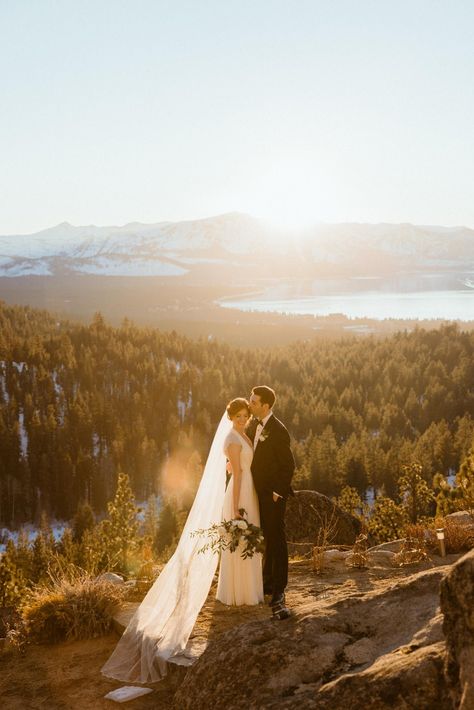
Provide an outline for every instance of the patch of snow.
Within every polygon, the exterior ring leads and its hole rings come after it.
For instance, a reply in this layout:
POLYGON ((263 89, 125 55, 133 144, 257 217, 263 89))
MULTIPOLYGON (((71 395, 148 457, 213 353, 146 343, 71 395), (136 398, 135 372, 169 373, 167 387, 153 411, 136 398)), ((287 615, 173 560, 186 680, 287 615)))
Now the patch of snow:
POLYGON ((94 431, 92 435, 93 447, 93 455, 96 456, 99 454, 100 450, 100 444, 99 446, 100 440, 99 435, 95 432, 94 431))
POLYGON ((184 402, 180 399, 178 399, 177 405, 178 415, 181 421, 182 422, 183 422, 185 417, 186 411, 186 403, 184 402))
POLYGON ((90 263, 73 265, 74 270, 78 272, 90 274, 124 276, 180 276, 188 273, 188 270, 173 264, 157 260, 149 260, 132 259, 128 260, 116 259, 109 257, 99 257, 90 263))
POLYGON ((48 263, 42 259, 37 260, 12 260, 7 264, 0 265, 0 277, 14 278, 15 277, 36 275, 45 276, 53 275, 48 263))
POLYGON ((28 435, 24 425, 24 412, 20 408, 18 416, 19 427, 20 439, 20 448, 22 456, 26 459, 28 452, 28 435))
MULTIPOLYGON (((50 524, 55 542, 59 542, 60 541, 65 530, 69 525, 63 521, 54 521, 50 524)), ((22 528, 27 534, 29 543, 33 543, 38 534, 38 527, 30 523, 22 526, 22 528)), ((12 531, 7 528, 2 528, 0 531, 0 538, 4 537, 8 539, 12 539, 16 545, 18 541, 19 531, 12 531)), ((0 544, 0 552, 4 552, 6 545, 4 544, 0 544)))
POLYGON ((369 508, 372 509, 374 505, 375 499, 375 491, 373 487, 370 487, 366 489, 365 496, 365 500, 369 508))

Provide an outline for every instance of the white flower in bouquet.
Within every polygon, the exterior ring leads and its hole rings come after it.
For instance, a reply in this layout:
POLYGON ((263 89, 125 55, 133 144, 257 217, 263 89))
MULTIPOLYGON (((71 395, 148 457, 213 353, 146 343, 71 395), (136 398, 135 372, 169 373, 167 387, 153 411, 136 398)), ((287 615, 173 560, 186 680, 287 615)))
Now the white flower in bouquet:
MULTIPOLYGON (((214 524, 210 528, 197 530, 192 532, 190 536, 206 536, 209 541, 198 552, 203 552, 210 550, 214 553, 228 550, 231 552, 238 550, 244 559, 251 557, 256 553, 262 553, 264 549, 264 541, 263 534, 260 528, 246 521, 243 517, 235 520, 224 521, 214 524)), ((245 509, 241 508, 239 512, 241 516, 247 515, 245 509)))

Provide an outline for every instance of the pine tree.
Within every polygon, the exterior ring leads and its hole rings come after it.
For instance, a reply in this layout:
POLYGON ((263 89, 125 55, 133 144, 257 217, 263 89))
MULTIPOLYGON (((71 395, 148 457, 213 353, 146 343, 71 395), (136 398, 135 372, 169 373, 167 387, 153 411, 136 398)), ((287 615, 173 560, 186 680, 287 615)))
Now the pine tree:
POLYGON ((73 533, 70 527, 66 527, 63 533, 58 547, 58 551, 63 558, 65 562, 75 564, 77 560, 77 546, 74 542, 73 533))
POLYGON ((48 577, 48 573, 50 558, 50 549, 43 533, 39 531, 33 543, 32 568, 32 581, 35 583, 40 583, 45 581, 48 577))
POLYGON ((131 489, 128 475, 122 472, 118 476, 117 488, 113 501, 108 503, 108 516, 103 522, 105 536, 109 552, 115 561, 114 567, 125 573, 127 572, 129 558, 136 547, 138 541, 137 537, 138 527, 137 515, 138 509, 135 505, 134 495, 131 489))
POLYGON ((417 523, 420 516, 427 513, 429 505, 434 499, 434 494, 426 482, 422 477, 422 466, 416 462, 412 462, 411 464, 402 466, 403 474, 398 481, 400 495, 404 506, 412 523, 417 523))
POLYGON ((392 499, 385 497, 379 497, 375 501, 371 516, 368 521, 368 530, 378 544, 379 543, 400 538, 407 523, 407 517, 405 509, 401 505, 397 505, 392 499))
POLYGON ((53 533, 49 518, 45 510, 42 510, 40 518, 39 531, 42 535, 44 539, 45 543, 47 547, 50 551, 54 548, 55 544, 54 534, 53 533))
POLYGON ((435 495, 436 507, 436 517, 444 517, 457 509, 457 502, 459 499, 457 489, 450 485, 444 474, 438 473, 433 477, 433 486, 436 496, 435 495))
POLYGON ((157 496, 151 495, 148 499, 144 518, 143 531, 144 536, 154 540, 158 529, 159 521, 159 509, 157 496))
POLYGON ((23 576, 26 580, 30 580, 32 575, 33 553, 26 530, 22 527, 18 534, 15 553, 15 562, 17 567, 21 572, 23 576))
POLYGON ((0 607, 12 606, 16 606, 21 599, 23 593, 25 588, 25 580, 21 570, 17 566, 15 562, 15 546, 12 540, 8 540, 5 553, 0 558, 0 607))
POLYGON ((340 495, 336 500, 338 506, 347 513, 361 517, 364 509, 364 505, 359 494, 355 488, 348 486, 342 488, 340 495))
POLYGON ((95 518, 94 513, 91 507, 88 503, 80 502, 78 505, 76 512, 72 521, 72 536, 74 542, 81 542, 85 531, 88 530, 92 530, 95 524, 95 518))
POLYGON ((155 550, 159 553, 172 544, 178 532, 178 523, 175 508, 169 501, 163 507, 160 513, 158 528, 155 539, 155 550))
POLYGON ((468 511, 472 517, 474 514, 474 441, 471 449, 462 463, 459 471, 456 477, 456 483, 459 488, 459 507, 468 511))

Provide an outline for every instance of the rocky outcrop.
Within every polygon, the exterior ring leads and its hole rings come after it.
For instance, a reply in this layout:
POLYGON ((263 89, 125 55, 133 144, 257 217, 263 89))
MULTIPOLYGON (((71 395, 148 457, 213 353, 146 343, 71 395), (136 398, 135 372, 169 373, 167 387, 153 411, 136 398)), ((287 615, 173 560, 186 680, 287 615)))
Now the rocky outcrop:
POLYGON ((233 710, 244 706, 252 710, 267 708, 317 708, 374 710, 436 707, 445 710, 451 707, 448 692, 443 679, 443 657, 444 649, 439 608, 439 584, 447 570, 443 567, 423 570, 410 574, 377 578, 374 572, 355 570, 352 578, 319 594, 308 564, 300 561, 297 565, 300 571, 306 564, 307 578, 304 586, 301 579, 293 577, 293 597, 288 595, 293 617, 287 621, 279 622, 268 619, 242 624, 215 637, 198 661, 189 671, 175 698, 175 707, 184 710, 233 710))
POLYGON ((286 525, 288 541, 294 543, 306 543, 321 544, 322 540, 318 540, 318 536, 323 526, 330 526, 334 528, 333 533, 327 543, 345 545, 352 545, 361 530, 361 524, 358 519, 342 510, 327 497, 315 491, 296 491, 294 496, 288 498, 286 513, 286 525))
POLYGON ((317 696, 294 699, 293 703, 285 702, 278 708, 316 708, 320 710, 334 710, 338 708, 351 708, 351 710, 434 710, 452 710, 452 706, 443 677, 444 643, 439 643, 418 649, 411 654, 391 654, 381 657, 369 668, 359 673, 345 675, 321 688, 317 696))
POLYGON ((447 654, 446 659, 446 676, 452 695, 455 707, 461 710, 472 710, 474 706, 474 550, 468 553, 455 563, 441 585, 441 608, 444 615, 443 629, 446 639, 447 654))
POLYGON ((447 521, 461 525, 470 527, 474 526, 474 517, 467 511, 457 511, 447 515, 446 518, 447 521))

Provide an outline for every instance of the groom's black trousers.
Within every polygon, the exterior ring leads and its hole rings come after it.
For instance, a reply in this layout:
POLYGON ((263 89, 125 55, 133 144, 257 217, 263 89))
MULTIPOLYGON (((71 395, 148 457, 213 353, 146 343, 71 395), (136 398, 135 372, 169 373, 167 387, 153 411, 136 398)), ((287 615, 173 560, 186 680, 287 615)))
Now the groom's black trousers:
POLYGON ((274 595, 284 592, 288 579, 288 553, 285 528, 285 518, 286 500, 279 498, 277 502, 274 502, 272 493, 261 493, 259 500, 261 525, 265 540, 265 550, 263 560, 263 581, 265 591, 271 591, 274 595))

